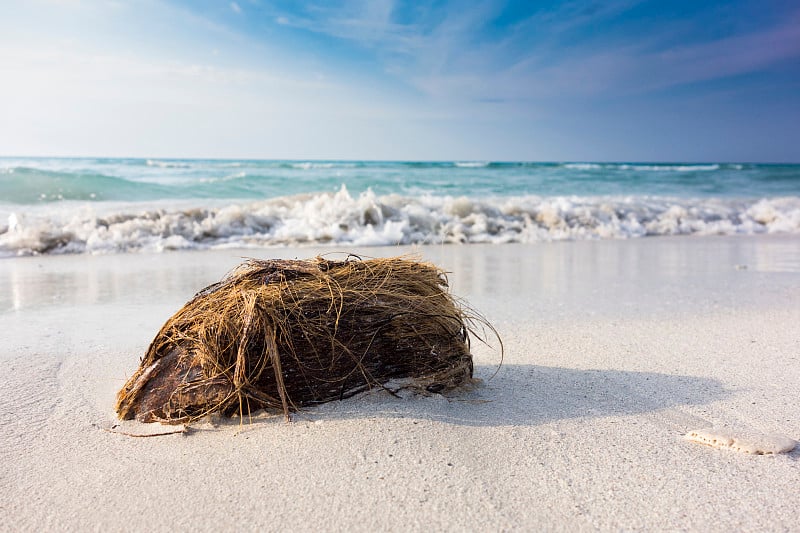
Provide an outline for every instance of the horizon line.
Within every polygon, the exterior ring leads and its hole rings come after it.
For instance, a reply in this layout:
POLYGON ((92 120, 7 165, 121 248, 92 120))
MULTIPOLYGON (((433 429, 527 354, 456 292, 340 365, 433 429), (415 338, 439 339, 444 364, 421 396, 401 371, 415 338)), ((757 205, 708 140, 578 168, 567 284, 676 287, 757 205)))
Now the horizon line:
POLYGON ((715 164, 730 165, 800 165, 800 160, 794 161, 785 161, 703 160, 625 160, 619 159, 597 160, 565 159, 554 160, 516 159, 478 159, 456 158, 427 159, 339 158, 321 158, 317 157, 297 158, 249 157, 202 157, 192 156, 188 157, 172 156, 120 156, 98 155, 8 155, 0 154, 0 159, 56 159, 69 160, 92 159, 105 159, 159 161, 247 161, 270 162, 343 162, 350 163, 357 162, 382 163, 459 163, 511 164, 515 163, 532 164, 641 164, 660 165, 711 165, 715 164))

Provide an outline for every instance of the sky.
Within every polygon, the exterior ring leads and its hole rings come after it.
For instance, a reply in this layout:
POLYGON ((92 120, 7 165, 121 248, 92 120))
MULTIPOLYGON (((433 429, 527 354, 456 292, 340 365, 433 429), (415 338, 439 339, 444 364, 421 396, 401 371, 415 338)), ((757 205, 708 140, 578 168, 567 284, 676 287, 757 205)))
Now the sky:
POLYGON ((724 2, 608 0, 604 1, 457 1, 411 2, 396 0, 331 1, 205 0, 0 0, 0 156, 198 157, 205 158, 551 161, 715 161, 800 162, 800 3, 793 1, 745 0, 724 2))

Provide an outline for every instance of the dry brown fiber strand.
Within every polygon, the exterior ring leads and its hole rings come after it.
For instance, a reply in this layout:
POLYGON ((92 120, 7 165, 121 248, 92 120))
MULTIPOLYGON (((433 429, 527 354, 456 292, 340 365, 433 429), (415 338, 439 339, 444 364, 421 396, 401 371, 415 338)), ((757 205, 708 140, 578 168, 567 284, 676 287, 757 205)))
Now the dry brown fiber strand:
POLYGON ((147 350, 139 368, 118 394, 116 409, 121 419, 183 423, 218 411, 224 415, 246 415, 260 409, 280 410, 287 416, 301 407, 343 398, 407 377, 411 386, 434 393, 449 390, 472 381, 473 364, 469 341, 476 325, 493 330, 483 318, 456 301, 448 291, 446 274, 433 264, 402 257, 363 260, 350 256, 340 261, 317 258, 306 260, 248 260, 226 276, 222 281, 205 288, 165 323, 147 350))

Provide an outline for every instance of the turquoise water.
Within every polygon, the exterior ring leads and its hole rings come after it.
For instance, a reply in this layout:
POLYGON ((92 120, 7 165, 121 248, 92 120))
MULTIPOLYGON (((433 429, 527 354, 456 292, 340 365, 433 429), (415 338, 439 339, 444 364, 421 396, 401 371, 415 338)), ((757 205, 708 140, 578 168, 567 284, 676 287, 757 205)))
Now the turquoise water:
POLYGON ((708 163, 587 163, 294 161, 78 158, 0 158, 0 256, 51 253, 100 253, 189 248, 254 247, 279 245, 328 244, 376 245, 422 243, 528 242, 568 239, 625 238, 662 235, 800 233, 800 165, 708 163))
POLYGON ((109 201, 184 199, 264 199, 297 194, 337 191, 343 184, 356 195, 370 188, 375 194, 497 196, 542 195, 661 195, 684 197, 768 197, 800 194, 800 165, 716 164, 562 163, 467 162, 276 161, 104 159, 0 159, 0 202, 24 204, 66 200, 109 201))

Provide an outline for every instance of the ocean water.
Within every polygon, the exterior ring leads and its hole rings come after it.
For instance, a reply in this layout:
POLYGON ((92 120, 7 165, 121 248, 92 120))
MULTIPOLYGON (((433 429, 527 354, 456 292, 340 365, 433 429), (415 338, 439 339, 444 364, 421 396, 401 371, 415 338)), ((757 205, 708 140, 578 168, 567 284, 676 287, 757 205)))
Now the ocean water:
POLYGON ((75 158, 0 158, 0 256, 58 253, 106 253, 179 249, 300 245, 382 245, 424 243, 497 243, 576 239, 630 238, 662 235, 800 233, 800 165, 588 163, 300 161, 75 158))

